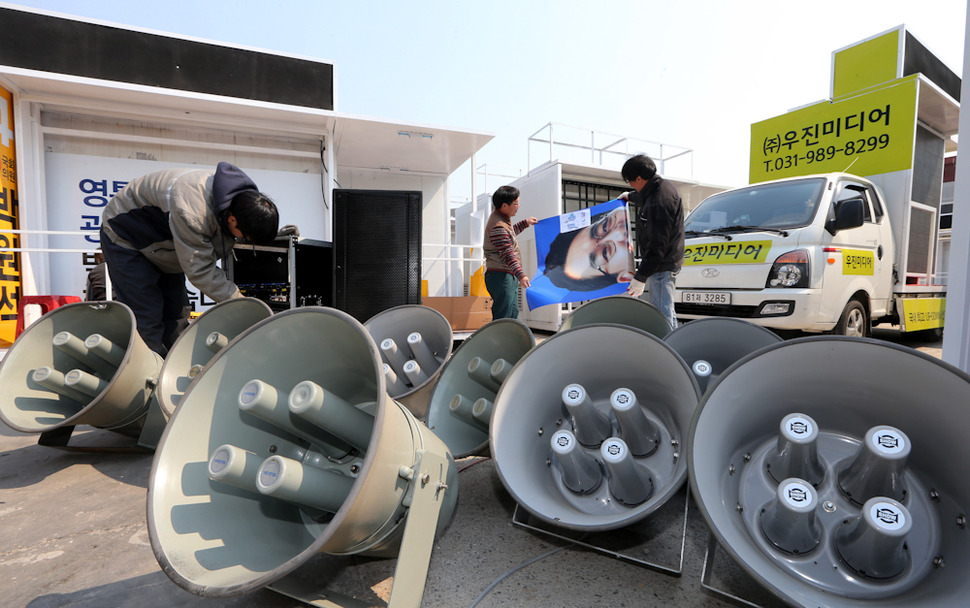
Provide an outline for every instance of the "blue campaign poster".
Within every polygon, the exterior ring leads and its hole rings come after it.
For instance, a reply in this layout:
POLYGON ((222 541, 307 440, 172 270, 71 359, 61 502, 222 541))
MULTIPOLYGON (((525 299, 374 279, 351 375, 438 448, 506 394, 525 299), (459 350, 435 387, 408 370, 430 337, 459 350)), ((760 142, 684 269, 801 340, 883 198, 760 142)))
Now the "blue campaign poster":
POLYGON ((627 201, 615 199, 586 209, 540 220, 534 227, 538 266, 537 273, 526 292, 527 303, 530 310, 546 305, 589 300, 623 293, 634 276, 634 253, 630 234, 627 201))

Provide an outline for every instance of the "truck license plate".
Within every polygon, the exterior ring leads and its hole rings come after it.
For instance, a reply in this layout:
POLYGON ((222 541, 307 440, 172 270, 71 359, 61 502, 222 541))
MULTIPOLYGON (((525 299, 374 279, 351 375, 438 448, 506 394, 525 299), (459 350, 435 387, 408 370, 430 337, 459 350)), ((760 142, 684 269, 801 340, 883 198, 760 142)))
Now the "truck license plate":
POLYGON ((728 292, 702 292, 686 291, 682 293, 682 303, 715 305, 731 305, 731 294, 728 292))

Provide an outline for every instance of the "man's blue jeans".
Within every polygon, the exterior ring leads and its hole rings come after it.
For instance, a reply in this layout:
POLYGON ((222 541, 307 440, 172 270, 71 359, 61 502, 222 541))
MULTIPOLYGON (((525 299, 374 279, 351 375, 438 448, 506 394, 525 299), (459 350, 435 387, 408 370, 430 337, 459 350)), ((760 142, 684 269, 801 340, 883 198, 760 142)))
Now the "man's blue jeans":
POLYGON ((137 331, 149 348, 164 357, 181 333, 187 328, 191 308, 185 286, 185 275, 181 273, 164 273, 138 251, 117 245, 102 231, 100 237, 102 250, 117 300, 128 306, 135 316, 137 331))
POLYGON ((678 326, 675 311, 674 301, 675 295, 675 283, 676 277, 679 271, 666 271, 655 273, 646 279, 645 286, 648 291, 646 301, 656 307, 667 318, 672 330, 678 326))

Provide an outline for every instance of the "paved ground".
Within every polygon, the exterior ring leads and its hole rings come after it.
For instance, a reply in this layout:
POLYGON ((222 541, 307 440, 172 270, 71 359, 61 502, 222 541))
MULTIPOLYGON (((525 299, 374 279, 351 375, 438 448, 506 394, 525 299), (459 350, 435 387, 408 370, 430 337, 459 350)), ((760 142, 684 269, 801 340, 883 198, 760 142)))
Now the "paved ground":
MULTIPOLYGON (((193 606, 286 607, 303 605, 268 590, 231 599, 203 599, 183 591, 162 573, 150 548, 145 520, 145 502, 151 453, 75 453, 39 446, 35 435, 18 434, 0 424, 0 605, 6 608, 193 606)), ((474 458, 459 460, 459 504, 449 527, 435 543, 423 604, 427 608, 483 607, 689 606, 710 608, 734 604, 702 586, 702 573, 710 535, 694 504, 688 501, 685 515, 686 490, 648 519, 617 534, 591 535, 577 544, 512 522, 516 506, 504 489, 490 460, 474 458), (609 553, 583 545, 605 546, 609 553), (678 577, 663 569, 683 572, 678 577)), ((384 606, 396 560, 320 556, 304 565, 297 573, 300 579, 322 583, 362 599, 366 605, 384 606)), ((767 606, 777 605, 719 551, 709 573, 711 585, 767 606)), ((74 434, 73 445, 98 447, 122 444, 127 440, 116 434, 84 427, 74 434)), ((908 343, 938 357, 941 343, 908 343)), ((877 329, 877 338, 899 340, 898 332, 877 329)))
POLYGON ((888 341, 907 346, 920 351, 937 358, 942 358, 942 339, 932 340, 928 340, 917 336, 915 337, 909 334, 901 333, 897 326, 874 327, 872 337, 875 338, 888 341))

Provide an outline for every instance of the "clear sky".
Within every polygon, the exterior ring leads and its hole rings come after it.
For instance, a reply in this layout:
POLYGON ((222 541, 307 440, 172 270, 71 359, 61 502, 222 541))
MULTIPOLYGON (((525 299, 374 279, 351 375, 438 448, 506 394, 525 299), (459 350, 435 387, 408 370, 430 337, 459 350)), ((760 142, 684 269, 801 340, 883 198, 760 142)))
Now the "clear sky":
MULTIPOLYGON (((481 0, 342 0, 22 0, 14 4, 176 34, 333 61, 336 69, 338 111, 404 122, 489 132, 497 136, 477 155, 477 164, 527 169, 527 138, 550 121, 693 149, 693 179, 732 187, 748 183, 749 125, 829 96, 831 52, 902 24, 959 75, 962 71, 967 2, 963 0, 814 0, 797 3, 783 0, 481 0)), ((467 195, 466 177, 453 186, 453 194, 467 195)))

